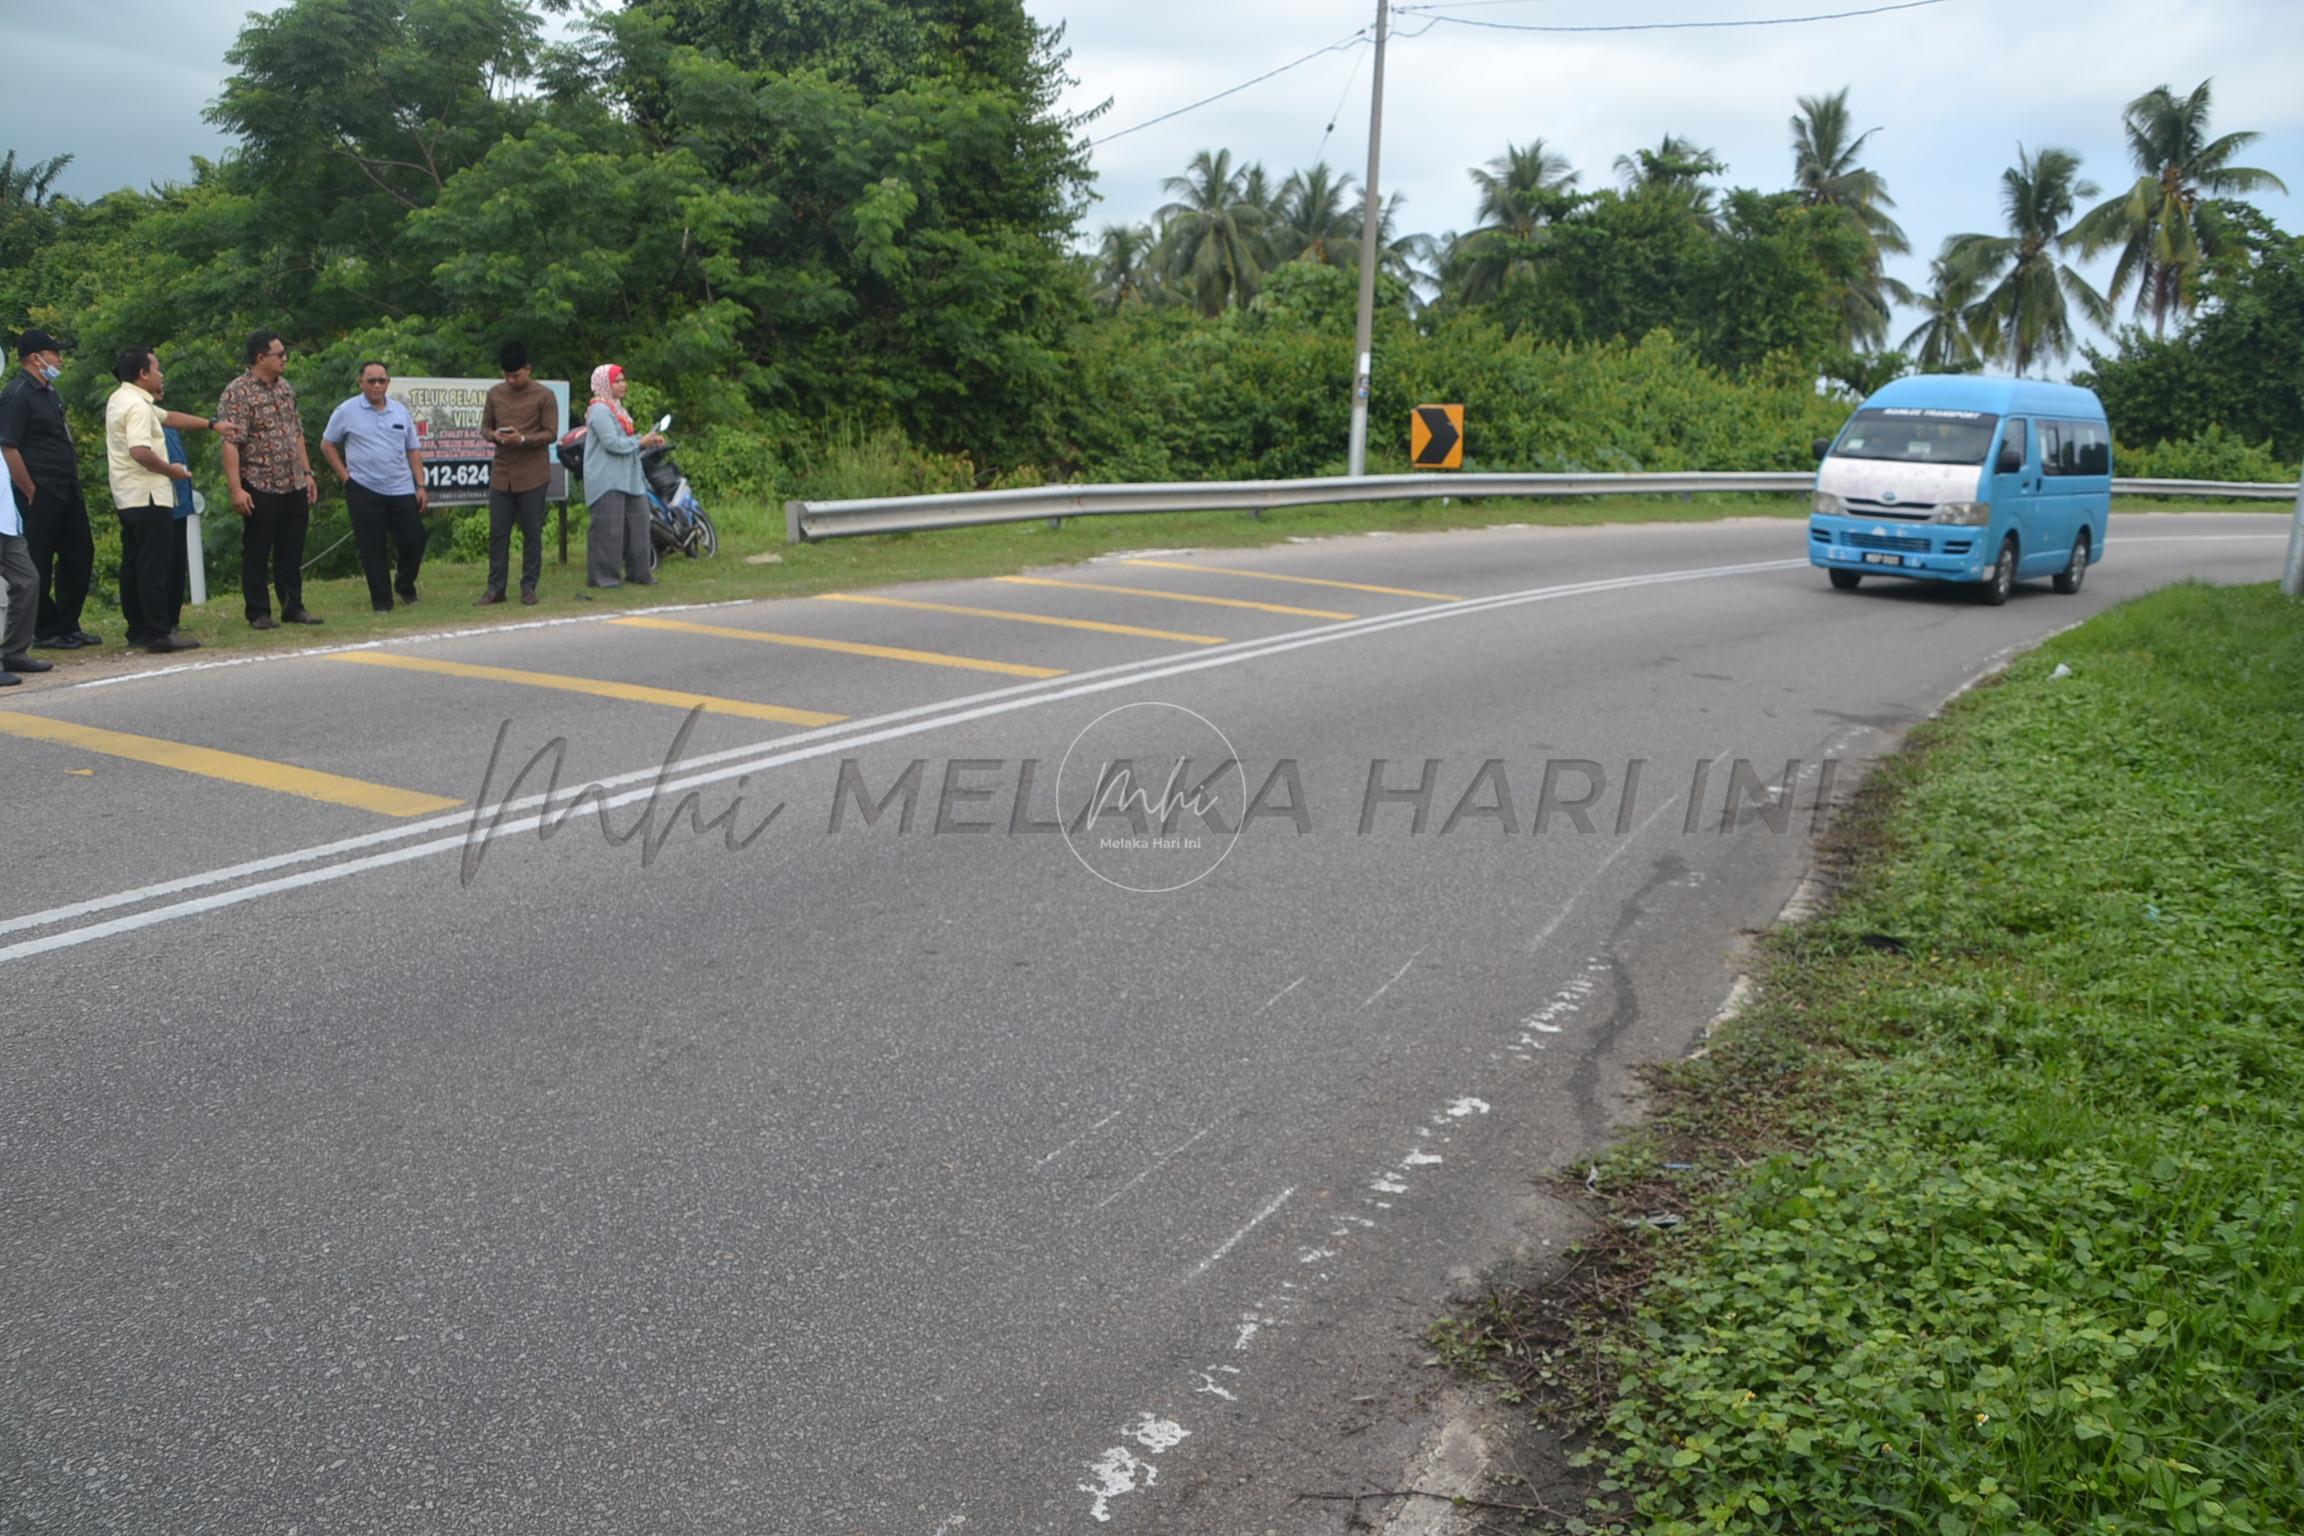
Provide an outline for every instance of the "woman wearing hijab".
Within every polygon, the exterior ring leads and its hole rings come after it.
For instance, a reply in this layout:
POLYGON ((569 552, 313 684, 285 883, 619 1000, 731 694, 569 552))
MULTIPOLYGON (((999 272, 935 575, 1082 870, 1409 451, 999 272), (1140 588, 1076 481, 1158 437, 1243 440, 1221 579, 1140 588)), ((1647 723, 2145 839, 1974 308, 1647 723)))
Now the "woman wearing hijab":
POLYGON ((641 451, 663 445, 661 434, 636 435, 633 421, 621 403, 628 387, 621 366, 606 363, 593 370, 583 449, 583 478, 590 522, 587 546, 587 585, 612 588, 628 581, 643 585, 653 584, 647 499, 640 459, 641 451))

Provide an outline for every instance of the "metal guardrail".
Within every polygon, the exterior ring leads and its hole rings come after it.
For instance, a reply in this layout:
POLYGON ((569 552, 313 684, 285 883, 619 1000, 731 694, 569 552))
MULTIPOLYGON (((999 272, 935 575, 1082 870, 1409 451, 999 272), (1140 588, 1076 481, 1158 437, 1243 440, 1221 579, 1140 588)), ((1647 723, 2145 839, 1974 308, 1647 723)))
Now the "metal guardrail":
MULTIPOLYGON (((1392 475, 1264 481, 1049 486, 1026 489, 830 501, 787 501, 787 542, 1102 515, 1265 509, 1335 503, 1452 498, 1694 494, 1700 492, 1801 494, 1813 487, 1813 472, 1694 472, 1682 473, 1392 475)), ((2298 494, 2294 484, 2114 479, 2114 495, 2286 499, 2298 494)))

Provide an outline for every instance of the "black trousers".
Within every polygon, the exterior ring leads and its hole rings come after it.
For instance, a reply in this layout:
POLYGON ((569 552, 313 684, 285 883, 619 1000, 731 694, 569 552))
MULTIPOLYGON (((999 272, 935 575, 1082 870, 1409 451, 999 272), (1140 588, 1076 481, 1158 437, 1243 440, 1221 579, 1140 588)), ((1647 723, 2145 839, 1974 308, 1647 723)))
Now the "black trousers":
POLYGON ((243 524, 244 540, 242 569, 245 615, 252 621, 272 612, 267 577, 278 593, 283 617, 303 611, 301 570, 310 521, 310 496, 304 488, 288 493, 265 492, 248 486, 254 508, 243 524))
POLYGON ((356 480, 346 481, 346 496, 356 551, 368 585, 372 607, 379 612, 391 609, 395 590, 402 599, 415 601, 416 581, 424 552, 425 530, 415 494, 385 495, 369 489, 356 480), (396 560, 397 574, 388 568, 388 559, 396 560))
POLYGON ((43 640, 68 636, 80 630, 93 572, 94 550, 89 516, 76 480, 36 480, 36 494, 30 506, 22 506, 25 534, 39 582, 36 634, 43 640))
POLYGON ((531 590, 538 586, 541 576, 543 531, 547 487, 539 486, 523 492, 489 491, 490 534, 487 591, 499 595, 505 594, 508 574, 511 533, 516 524, 522 539, 522 589, 531 590))
POLYGON ((118 508, 122 532, 122 552, 120 578, 121 602, 130 644, 145 644, 168 638, 180 622, 189 564, 184 525, 176 522, 172 505, 118 508))

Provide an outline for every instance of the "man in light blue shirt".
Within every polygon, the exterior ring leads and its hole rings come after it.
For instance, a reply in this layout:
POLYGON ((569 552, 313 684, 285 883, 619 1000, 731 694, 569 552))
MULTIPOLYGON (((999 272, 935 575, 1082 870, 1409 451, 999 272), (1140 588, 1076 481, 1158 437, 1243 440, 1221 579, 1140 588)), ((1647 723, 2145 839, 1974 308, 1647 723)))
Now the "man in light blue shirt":
POLYGON ((388 396, 391 375, 385 363, 370 360, 359 367, 360 393, 337 406, 323 432, 323 452, 332 470, 344 483, 355 545, 368 584, 374 612, 390 612, 395 598, 407 605, 417 601, 416 579, 424 551, 425 535, 422 519, 428 500, 415 423, 405 404, 388 396), (388 556, 396 556, 396 573, 388 567, 388 556))

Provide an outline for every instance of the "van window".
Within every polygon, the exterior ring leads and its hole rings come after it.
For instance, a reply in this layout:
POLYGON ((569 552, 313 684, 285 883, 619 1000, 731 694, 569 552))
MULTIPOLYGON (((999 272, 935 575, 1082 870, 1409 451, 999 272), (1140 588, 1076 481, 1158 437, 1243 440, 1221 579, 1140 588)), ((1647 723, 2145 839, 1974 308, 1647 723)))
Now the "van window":
POLYGON ((2043 468, 2049 475, 2108 476, 2110 466, 2109 443, 2103 426, 2099 423, 2080 421, 2041 422, 2043 468))
POLYGON ((2027 455, 2026 459, 2027 467, 2030 462, 2028 452, 2028 421, 2024 418, 2008 418, 2003 438, 2005 445, 2016 448, 2019 453, 2027 455))
POLYGON ((1986 412, 1907 408, 1864 408, 1854 414, 1832 451, 1832 456, 1861 459, 1981 465, 1991 444, 1998 417, 1986 412))

